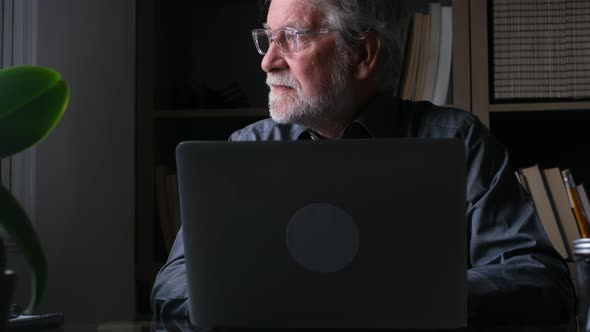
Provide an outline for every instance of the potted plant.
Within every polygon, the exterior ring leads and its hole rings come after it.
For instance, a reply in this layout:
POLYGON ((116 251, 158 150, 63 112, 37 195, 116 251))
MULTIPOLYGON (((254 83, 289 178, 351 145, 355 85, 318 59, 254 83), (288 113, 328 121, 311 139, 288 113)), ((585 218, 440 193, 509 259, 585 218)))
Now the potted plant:
MULTIPOLYGON (((46 137, 57 124, 66 108, 69 98, 69 90, 67 85, 57 72, 48 68, 37 66, 19 66, 0 70, 0 160, 20 152, 36 144, 46 137)), ((47 279, 47 262, 39 239, 25 211, 7 188, 0 184, 0 225, 21 250, 32 271, 32 292, 29 304, 24 313, 31 313, 34 308, 38 306, 45 290, 47 279)), ((6 271, 6 251, 0 237, 0 331, 4 329, 8 311, 8 305, 11 300, 14 276, 10 271, 6 271)))

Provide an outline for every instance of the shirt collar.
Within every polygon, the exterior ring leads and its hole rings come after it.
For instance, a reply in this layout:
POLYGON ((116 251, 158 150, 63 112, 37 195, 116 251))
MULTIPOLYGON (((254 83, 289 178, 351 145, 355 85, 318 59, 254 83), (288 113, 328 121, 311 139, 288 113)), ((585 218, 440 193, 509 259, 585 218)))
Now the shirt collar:
MULTIPOLYGON (((402 136, 403 132, 403 127, 400 121, 400 107, 401 101, 399 98, 382 94, 374 97, 367 103, 363 106, 356 119, 343 131, 342 138, 385 138, 402 136)), ((303 140, 310 139, 315 140, 321 137, 302 126, 294 125, 294 135, 297 140, 303 140)))
POLYGON ((386 138, 402 136, 403 130, 403 124, 399 122, 401 121, 400 112, 401 101, 399 98, 383 94, 380 94, 371 99, 365 106, 353 122, 359 123, 375 138, 386 138))

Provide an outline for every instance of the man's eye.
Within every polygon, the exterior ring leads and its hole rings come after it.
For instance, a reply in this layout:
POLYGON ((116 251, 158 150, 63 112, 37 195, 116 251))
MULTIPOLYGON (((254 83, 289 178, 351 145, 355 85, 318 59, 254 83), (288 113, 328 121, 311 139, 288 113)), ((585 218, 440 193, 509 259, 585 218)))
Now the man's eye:
POLYGON ((305 43, 311 40, 308 34, 297 34, 296 37, 298 43, 305 43))

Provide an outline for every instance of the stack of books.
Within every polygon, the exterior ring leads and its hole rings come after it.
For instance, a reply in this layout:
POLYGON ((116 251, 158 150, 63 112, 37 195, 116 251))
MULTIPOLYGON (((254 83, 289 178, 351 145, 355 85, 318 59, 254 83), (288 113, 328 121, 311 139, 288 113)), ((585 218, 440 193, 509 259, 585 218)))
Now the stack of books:
POLYGON ((448 104, 449 87, 451 82, 452 46, 452 6, 443 6, 439 3, 430 3, 428 13, 417 13, 413 14, 407 40, 404 69, 400 83, 400 89, 399 94, 402 99, 409 100, 423 100, 430 101, 437 105, 444 105, 448 104))
POLYGON ((491 68, 493 93, 494 100, 513 99, 577 99, 590 97, 590 13, 590 0, 531 1, 492 0, 491 11, 492 33, 490 37, 492 69, 491 68))
POLYGON ((570 169, 549 168, 541 169, 537 164, 529 167, 519 169, 516 173, 517 178, 526 190, 530 193, 539 217, 555 249, 566 259, 574 261, 573 240, 590 237, 590 226, 588 217, 590 216, 590 205, 587 194, 583 184, 576 185, 570 169))

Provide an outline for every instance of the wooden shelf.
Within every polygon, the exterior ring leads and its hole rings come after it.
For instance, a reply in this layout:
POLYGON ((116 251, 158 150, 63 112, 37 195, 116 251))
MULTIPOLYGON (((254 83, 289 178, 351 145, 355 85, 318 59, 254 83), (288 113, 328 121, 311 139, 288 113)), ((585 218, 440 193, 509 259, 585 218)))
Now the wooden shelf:
POLYGON ((213 118, 242 117, 259 117, 268 116, 268 109, 261 107, 252 107, 250 108, 242 108, 220 109, 190 109, 168 110, 156 110, 154 114, 155 119, 190 119, 213 118))
POLYGON ((523 111, 545 111, 568 110, 583 110, 585 109, 590 110, 590 101, 577 101, 573 102, 549 102, 527 103, 515 103, 503 104, 499 103, 495 104, 490 104, 488 108, 489 112, 500 112, 523 111))

